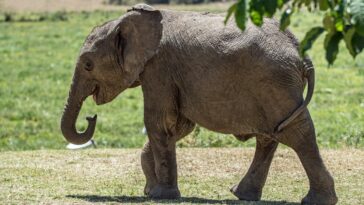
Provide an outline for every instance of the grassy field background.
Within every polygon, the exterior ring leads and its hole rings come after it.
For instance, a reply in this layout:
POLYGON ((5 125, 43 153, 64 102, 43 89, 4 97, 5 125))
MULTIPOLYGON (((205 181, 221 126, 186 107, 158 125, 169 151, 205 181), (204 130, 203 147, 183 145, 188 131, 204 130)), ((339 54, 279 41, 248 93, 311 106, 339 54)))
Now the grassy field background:
MULTIPOLYGON (((85 38, 93 27, 111 19, 116 18, 125 12, 125 7, 115 7, 110 11, 66 11, 59 13, 48 13, 40 9, 37 13, 11 12, 12 22, 4 22, 6 16, 2 10, 0 17, 0 60, 0 150, 59 149, 64 148, 66 143, 61 134, 59 127, 60 119, 67 96, 73 72, 74 65, 80 48, 85 38)), ((315 123, 320 146, 333 148, 346 147, 364 147, 364 54, 359 55, 354 61, 344 49, 344 44, 340 45, 341 52, 334 66, 328 68, 324 56, 321 37, 310 52, 316 67, 316 91, 312 101, 309 106, 315 123)), ((81 131, 86 125, 85 116, 97 113, 99 117, 95 135, 95 139, 99 147, 141 147, 147 138, 141 132, 143 125, 143 102, 140 88, 127 90, 111 103, 97 107, 91 99, 87 99, 81 112, 78 122, 78 127, 81 131)), ((184 147, 219 147, 254 146, 254 140, 244 143, 236 141, 234 137, 211 132, 198 127, 194 132, 180 142, 177 146, 184 147)), ((310 27, 321 24, 320 14, 311 14, 303 11, 292 19, 291 29, 301 40, 306 32, 310 27)), ((168 8, 183 10, 222 12, 226 11, 228 4, 210 4, 199 6, 174 6, 168 8)))
MULTIPOLYGON (((279 149, 274 158, 263 193, 261 202, 250 202, 238 201, 229 191, 230 187, 239 182, 248 168, 255 150, 251 148, 232 148, 228 149, 218 148, 182 148, 177 150, 177 156, 179 168, 179 186, 182 196, 180 200, 172 200, 154 201, 143 196, 143 190, 145 179, 140 167, 140 150, 130 149, 106 149, 75 151, 56 150, 8 152, 3 152, 0 156, 0 200, 2 204, 114 204, 118 203, 129 204, 233 204, 256 205, 298 205, 301 199, 308 192, 308 181, 303 169, 296 155, 289 149, 279 149)), ((340 205, 359 205, 364 203, 364 151, 356 149, 341 149, 339 150, 322 150, 323 157, 328 167, 335 179, 337 193, 340 205)))
MULTIPOLYGON (((254 148, 177 148, 179 186, 183 197, 175 201, 153 201, 143 196, 144 177, 140 165, 140 149, 92 149, 79 151, 49 150, 50 149, 63 149, 67 143, 63 138, 59 129, 60 119, 67 96, 75 62, 80 48, 85 38, 94 26, 122 15, 126 10, 125 6, 120 7, 100 5, 101 0, 90 0, 85 4, 75 0, 64 0, 62 5, 58 1, 38 0, 31 1, 11 0, 0 0, 0 204, 103 204, 107 203, 148 204, 243 204, 251 205, 277 204, 299 204, 301 198, 308 192, 308 181, 301 164, 291 149, 279 149, 273 161, 261 202, 240 202, 229 192, 229 188, 240 180, 248 168, 254 153, 254 148)), ((334 177, 340 204, 348 205, 364 203, 364 98, 364 54, 358 55, 355 61, 346 53, 344 45, 340 45, 341 52, 334 66, 328 68, 325 60, 322 45, 323 39, 321 37, 310 52, 316 67, 317 78, 315 95, 309 107, 315 122, 319 142, 324 160, 334 177)), ((132 148, 141 147, 147 138, 141 132, 143 125, 143 106, 140 88, 127 90, 111 103, 97 107, 91 99, 86 100, 79 118, 77 127, 81 130, 86 126, 85 116, 97 113, 99 117, 94 138, 100 148, 132 148)), ((211 132, 199 127, 194 132, 178 143, 178 147, 250 147, 255 145, 254 139, 242 144, 233 137, 211 132)), ((292 19, 291 29, 301 40, 308 28, 321 24, 320 13, 311 14, 303 11, 292 19)), ((225 12, 230 4, 205 4, 197 6, 160 6, 169 9, 220 12, 225 12)))

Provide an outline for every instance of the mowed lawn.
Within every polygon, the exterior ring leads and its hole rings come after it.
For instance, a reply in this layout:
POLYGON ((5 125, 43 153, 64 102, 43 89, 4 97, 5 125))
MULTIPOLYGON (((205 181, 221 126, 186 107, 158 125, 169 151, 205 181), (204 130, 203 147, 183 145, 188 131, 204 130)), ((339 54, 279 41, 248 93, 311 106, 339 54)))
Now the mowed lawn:
MULTIPOLYGON (((181 148, 177 151, 179 178, 179 186, 183 197, 178 200, 153 201, 142 195, 145 181, 140 164, 140 149, 94 149, 79 151, 59 151, 55 150, 8 152, 0 153, 0 204, 66 204, 117 203, 150 204, 154 203, 167 204, 271 204, 298 204, 308 190, 308 180, 298 158, 292 150, 279 148, 275 155, 263 194, 261 202, 240 202, 229 192, 229 188, 240 180, 247 170, 255 150, 251 148, 181 148)), ((340 150, 322 150, 323 157, 328 167, 335 179, 337 193, 340 205, 358 205, 364 203, 364 151, 355 149, 342 149, 340 150)))
MULTIPOLYGON (((66 101, 76 59, 85 38, 93 27, 113 18, 117 18, 125 12, 125 7, 117 7, 110 11, 80 12, 69 12, 58 14, 30 13, 14 13, 12 18, 16 21, 11 23, 0 22, 0 146, 0 150, 59 149, 66 145, 59 128, 60 118, 66 101), (46 15, 45 21, 37 22, 17 22, 17 20, 32 20, 37 19, 37 15, 46 15), (57 20, 67 18, 66 22, 57 20)), ((354 61, 348 54, 343 43, 340 46, 341 51, 334 66, 328 68, 325 59, 321 37, 310 52, 316 67, 316 91, 312 101, 309 106, 315 123, 319 142, 321 147, 364 147, 364 54, 359 55, 354 61)), ((102 106, 96 106, 92 99, 87 99, 81 111, 77 126, 81 130, 85 128, 86 123, 85 116, 97 113, 99 117, 95 134, 95 139, 99 147, 142 147, 146 137, 141 132, 143 125, 143 104, 141 88, 134 88, 126 91, 112 102, 102 106)), ((241 143, 233 137, 211 132, 198 127, 194 132, 179 143, 178 147, 219 147, 254 146, 254 142, 241 143)), ((313 26, 321 25, 321 18, 319 13, 314 14, 303 11, 292 19, 291 29, 301 40, 306 30, 313 26)), ((169 9, 221 12, 225 12, 228 5, 211 5, 197 6, 175 6, 169 9)), ((0 14, 0 21, 4 20, 4 16, 0 14)))

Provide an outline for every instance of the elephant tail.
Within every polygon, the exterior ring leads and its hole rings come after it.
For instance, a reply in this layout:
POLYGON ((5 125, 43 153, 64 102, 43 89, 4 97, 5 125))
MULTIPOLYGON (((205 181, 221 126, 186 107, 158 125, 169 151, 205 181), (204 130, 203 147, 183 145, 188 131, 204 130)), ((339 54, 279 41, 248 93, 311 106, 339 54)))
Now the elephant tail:
POLYGON ((304 77, 307 82, 307 90, 306 97, 301 105, 286 119, 279 124, 275 131, 276 133, 281 131, 283 129, 290 123, 299 115, 303 112, 309 103, 313 95, 315 83, 315 71, 312 62, 308 56, 307 56, 303 59, 304 71, 304 77))

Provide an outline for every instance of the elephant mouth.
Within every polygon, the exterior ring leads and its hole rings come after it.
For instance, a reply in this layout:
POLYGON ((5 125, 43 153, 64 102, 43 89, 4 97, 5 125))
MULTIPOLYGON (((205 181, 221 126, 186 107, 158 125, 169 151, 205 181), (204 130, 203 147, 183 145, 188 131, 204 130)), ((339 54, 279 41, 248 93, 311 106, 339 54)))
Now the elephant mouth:
POLYGON ((97 97, 99 93, 100 89, 101 88, 97 85, 96 85, 91 94, 93 96, 93 100, 97 103, 97 97))

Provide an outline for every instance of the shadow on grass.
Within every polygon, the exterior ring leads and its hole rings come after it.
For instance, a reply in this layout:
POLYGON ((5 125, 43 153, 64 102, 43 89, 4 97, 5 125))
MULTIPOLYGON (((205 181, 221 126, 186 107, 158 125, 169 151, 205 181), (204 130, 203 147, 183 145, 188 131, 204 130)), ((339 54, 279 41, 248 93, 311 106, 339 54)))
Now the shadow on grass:
POLYGON ((208 199, 196 197, 182 197, 177 200, 153 200, 147 197, 141 196, 110 196, 88 195, 68 195, 65 197, 80 199, 85 200, 89 202, 103 202, 107 203, 108 202, 131 203, 137 203, 139 204, 145 202, 155 202, 168 204, 187 203, 194 203, 217 204, 230 204, 253 205, 299 205, 299 203, 294 203, 283 201, 266 201, 262 200, 262 201, 253 202, 234 200, 224 200, 208 199))

